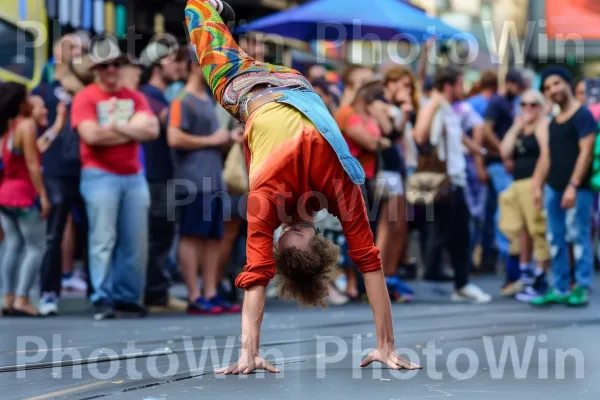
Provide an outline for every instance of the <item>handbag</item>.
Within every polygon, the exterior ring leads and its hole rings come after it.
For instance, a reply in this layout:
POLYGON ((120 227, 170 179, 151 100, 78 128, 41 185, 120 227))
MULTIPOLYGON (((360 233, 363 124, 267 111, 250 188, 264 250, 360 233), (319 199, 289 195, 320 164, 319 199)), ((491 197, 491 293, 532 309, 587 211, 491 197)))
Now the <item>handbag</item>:
POLYGON ((246 169, 246 165, 245 158, 241 143, 234 143, 229 152, 224 163, 223 176, 225 182, 229 193, 246 194, 249 192, 249 178, 246 169))
POLYGON ((452 185, 451 180, 447 172, 448 150, 447 132, 445 124, 442 124, 442 137, 444 145, 445 160, 443 162, 438 156, 438 152, 437 145, 433 145, 429 144, 426 149, 421 149, 418 158, 418 164, 414 174, 408 180, 406 190, 406 198, 409 203, 413 205, 432 205, 447 202, 451 195, 452 191, 452 185))

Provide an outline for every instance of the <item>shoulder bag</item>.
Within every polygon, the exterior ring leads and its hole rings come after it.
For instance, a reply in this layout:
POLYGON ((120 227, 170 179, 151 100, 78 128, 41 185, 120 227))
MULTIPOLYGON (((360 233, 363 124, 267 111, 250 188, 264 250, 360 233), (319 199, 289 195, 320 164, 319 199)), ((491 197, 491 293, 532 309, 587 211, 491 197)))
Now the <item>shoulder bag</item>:
POLYGON ((444 147, 445 157, 444 161, 440 160, 438 151, 439 141, 437 145, 433 145, 429 142, 425 149, 419 149, 418 164, 414 174, 408 180, 406 190, 406 198, 409 203, 413 205, 432 205, 447 202, 451 195, 452 191, 452 186, 450 178, 447 172, 448 152, 448 147, 447 132, 445 122, 442 125, 442 138, 444 147))

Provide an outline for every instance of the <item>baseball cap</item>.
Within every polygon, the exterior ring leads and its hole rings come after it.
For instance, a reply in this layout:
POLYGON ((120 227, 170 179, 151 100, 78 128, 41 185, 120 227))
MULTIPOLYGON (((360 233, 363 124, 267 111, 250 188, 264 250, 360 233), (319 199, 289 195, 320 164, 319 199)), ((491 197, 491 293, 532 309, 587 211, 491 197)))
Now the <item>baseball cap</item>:
POLYGON ((143 50, 139 58, 139 63, 142 67, 149 68, 163 59, 172 55, 176 53, 176 49, 165 44, 160 42, 152 42, 143 50))

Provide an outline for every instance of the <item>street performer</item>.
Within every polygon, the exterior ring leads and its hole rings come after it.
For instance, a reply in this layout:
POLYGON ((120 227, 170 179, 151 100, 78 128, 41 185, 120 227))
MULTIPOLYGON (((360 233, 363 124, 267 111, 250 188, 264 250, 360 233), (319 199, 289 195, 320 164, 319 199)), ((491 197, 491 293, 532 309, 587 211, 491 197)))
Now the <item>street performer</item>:
POLYGON ((338 248, 320 235, 313 222, 313 213, 325 208, 340 220, 349 245, 349 255, 364 277, 367 292, 374 316, 377 335, 377 348, 362 361, 361 368, 378 361, 394 369, 416 369, 421 367, 399 357, 395 350, 391 308, 378 251, 374 245, 360 185, 364 182, 364 171, 356 159, 351 156, 344 138, 318 95, 314 93, 310 84, 300 73, 292 69, 260 62, 248 56, 235 42, 226 24, 235 22, 234 12, 228 4, 220 0, 188 0, 185 16, 189 34, 206 79, 217 101, 232 115, 246 125, 244 139, 250 186, 247 208, 248 231, 247 244, 247 264, 236 280, 236 286, 245 290, 242 312, 242 349, 240 359, 232 365, 215 371, 226 374, 247 374, 259 369, 275 372, 280 371, 259 356, 259 339, 264 310, 267 284, 276 277, 281 297, 297 299, 303 305, 320 306, 328 292, 328 283, 338 259, 338 248), (274 232, 283 225, 278 243, 274 245, 274 232))

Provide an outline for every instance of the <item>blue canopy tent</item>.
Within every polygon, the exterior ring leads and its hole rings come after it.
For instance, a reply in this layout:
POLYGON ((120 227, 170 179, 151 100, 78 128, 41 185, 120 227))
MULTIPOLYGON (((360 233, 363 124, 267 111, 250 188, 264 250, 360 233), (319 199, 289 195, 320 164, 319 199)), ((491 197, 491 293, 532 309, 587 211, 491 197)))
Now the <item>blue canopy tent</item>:
POLYGON ((403 37, 421 42, 433 35, 443 39, 447 39, 462 32, 412 6, 398 0, 314 0, 305 4, 271 15, 259 19, 237 29, 237 33, 258 32, 282 36, 308 42, 315 40, 339 41, 348 40, 377 40, 386 41, 399 39, 403 37))

